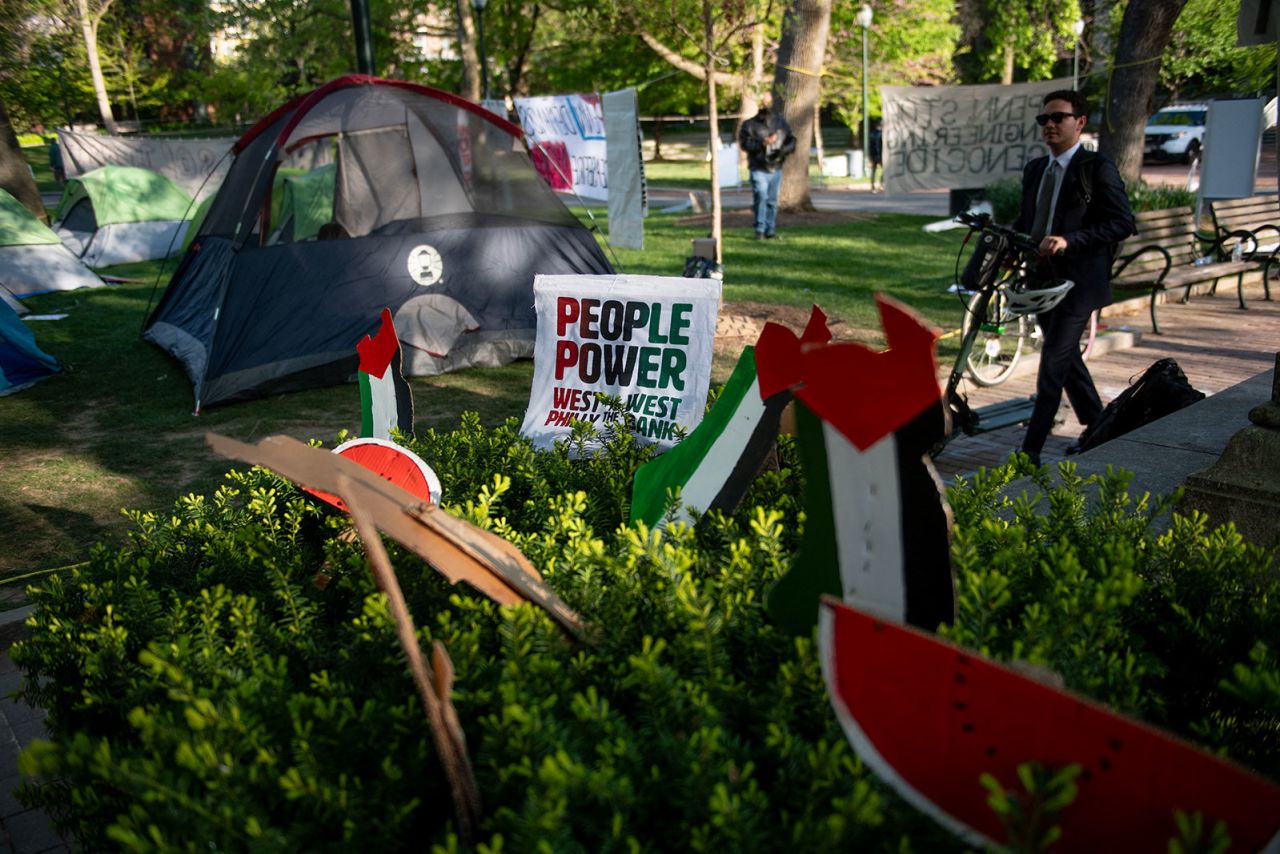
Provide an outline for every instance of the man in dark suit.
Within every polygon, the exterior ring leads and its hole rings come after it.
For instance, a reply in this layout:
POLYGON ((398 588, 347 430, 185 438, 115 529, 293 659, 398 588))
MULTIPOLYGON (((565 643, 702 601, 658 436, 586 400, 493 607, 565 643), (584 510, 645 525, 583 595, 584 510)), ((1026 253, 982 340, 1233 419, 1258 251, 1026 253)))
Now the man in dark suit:
POLYGON ((1079 341, 1092 312, 1111 303, 1110 268, 1116 244, 1137 231, 1123 182, 1114 163, 1107 156, 1083 149, 1079 140, 1087 121, 1087 104, 1082 94, 1068 89, 1046 94, 1042 113, 1036 117, 1051 155, 1033 160, 1024 167, 1022 209, 1014 228, 1029 233, 1038 244, 1039 256, 1032 276, 1041 280, 1070 279, 1075 283, 1055 309, 1037 316, 1043 335, 1035 404, 1021 449, 1038 465, 1041 451, 1051 429, 1064 391, 1081 424, 1088 425, 1098 418, 1103 406, 1080 352, 1079 341))

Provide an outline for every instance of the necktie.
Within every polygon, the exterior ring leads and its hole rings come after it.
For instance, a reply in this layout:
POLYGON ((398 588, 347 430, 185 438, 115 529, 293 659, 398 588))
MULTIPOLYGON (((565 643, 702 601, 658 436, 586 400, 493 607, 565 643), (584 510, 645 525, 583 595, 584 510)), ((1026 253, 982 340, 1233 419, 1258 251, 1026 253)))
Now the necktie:
POLYGON ((1047 168, 1039 190, 1036 207, 1035 218, 1030 236, 1037 244, 1045 237, 1048 231, 1053 198, 1057 183, 1060 170, 1058 162, 1054 159, 1047 168))

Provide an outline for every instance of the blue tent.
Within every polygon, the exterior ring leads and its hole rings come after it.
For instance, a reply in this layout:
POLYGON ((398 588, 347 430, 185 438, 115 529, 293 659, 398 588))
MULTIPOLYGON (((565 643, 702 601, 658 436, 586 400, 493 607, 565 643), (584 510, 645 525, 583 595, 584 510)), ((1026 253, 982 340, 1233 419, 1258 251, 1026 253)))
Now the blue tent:
POLYGON ((0 396, 17 392, 61 370, 58 361, 44 352, 38 347, 33 334, 6 300, 0 300, 0 396))

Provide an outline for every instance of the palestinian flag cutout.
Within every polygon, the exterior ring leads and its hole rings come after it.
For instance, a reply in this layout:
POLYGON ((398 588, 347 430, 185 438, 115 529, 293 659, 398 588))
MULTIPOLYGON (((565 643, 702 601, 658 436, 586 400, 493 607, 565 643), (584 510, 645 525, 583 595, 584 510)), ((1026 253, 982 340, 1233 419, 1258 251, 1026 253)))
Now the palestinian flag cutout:
MULTIPOLYGON (((766 397, 761 396, 753 347, 746 347, 719 398, 695 430, 675 447, 637 469, 633 484, 630 522, 642 521, 651 528, 663 522, 668 493, 680 487, 682 503, 674 520, 695 524, 696 514, 714 509, 727 513, 734 511, 750 486, 776 440, 783 410, 793 397, 787 389, 766 397)), ((816 346, 831 340, 824 313, 814 306, 800 343, 816 346)))
POLYGON ((408 436, 413 437, 413 407, 411 390, 402 373, 402 356, 390 309, 384 308, 381 314, 381 325, 375 337, 367 336, 357 344, 359 359, 359 381, 362 413, 360 436, 390 440, 392 427, 408 436))
POLYGON ((978 778, 990 772, 1006 790, 1022 791, 1016 767, 1032 760, 1054 769, 1077 763, 1082 767, 1076 800, 1062 811, 1057 851, 1167 852, 1168 841, 1176 836, 1175 811, 1203 813, 1206 828, 1221 820, 1227 825, 1233 851, 1275 850, 1280 844, 1280 786, 1157 729, 1115 714, 1098 704, 1029 679, 1018 672, 922 633, 826 598, 819 617, 819 655, 831 702, 854 750, 871 769, 906 800, 974 847, 1005 843, 1002 824, 986 802, 987 793, 978 778))
MULTIPOLYGON (((438 505, 442 494, 440 481, 432 469, 416 454, 388 440, 372 438, 359 438, 342 444, 334 449, 334 453, 360 465, 426 502, 438 505)), ((305 491, 347 513, 347 507, 340 497, 323 491, 307 489, 305 491)))
POLYGON ((746 347, 720 397, 695 430, 675 447, 639 468, 634 476, 630 522, 642 521, 651 528, 663 522, 668 493, 679 486, 681 505, 676 512, 675 520, 694 525, 698 513, 713 510, 732 512, 746 492, 777 437, 782 411, 791 398, 790 392, 783 392, 762 401, 756 376, 753 348, 746 347))
POLYGON ((809 635, 816 623, 820 596, 833 595, 883 617, 931 630, 954 619, 954 588, 949 555, 950 521, 941 486, 926 453, 947 431, 947 416, 936 377, 935 332, 903 306, 881 295, 876 295, 889 348, 882 353, 854 343, 805 348, 783 327, 767 325, 756 348, 762 395, 790 388, 798 399, 799 451, 805 475, 806 526, 804 543, 790 571, 777 582, 767 596, 766 609, 781 626, 797 635, 809 635))

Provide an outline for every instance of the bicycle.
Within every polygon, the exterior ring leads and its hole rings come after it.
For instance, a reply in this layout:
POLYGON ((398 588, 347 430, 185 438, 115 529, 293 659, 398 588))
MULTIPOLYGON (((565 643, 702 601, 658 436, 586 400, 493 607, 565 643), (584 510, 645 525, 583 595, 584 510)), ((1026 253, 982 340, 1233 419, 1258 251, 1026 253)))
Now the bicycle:
MULTIPOLYGON (((981 386, 995 386, 1010 377, 1022 353, 1033 339, 1034 315, 1054 309, 1075 283, 1060 278, 1047 283, 1030 280, 1028 259, 1034 255, 1038 247, 1028 236, 992 222, 989 214, 964 213, 956 218, 970 229, 960 250, 977 234, 977 246, 958 278, 959 292, 968 296, 961 328, 960 350, 946 385, 945 396, 953 418, 952 437, 957 429, 971 435, 1024 421, 1029 417, 1033 401, 1013 401, 974 411, 958 389, 966 374, 981 386)), ((1096 315, 1084 340, 1091 348, 1096 315)))

